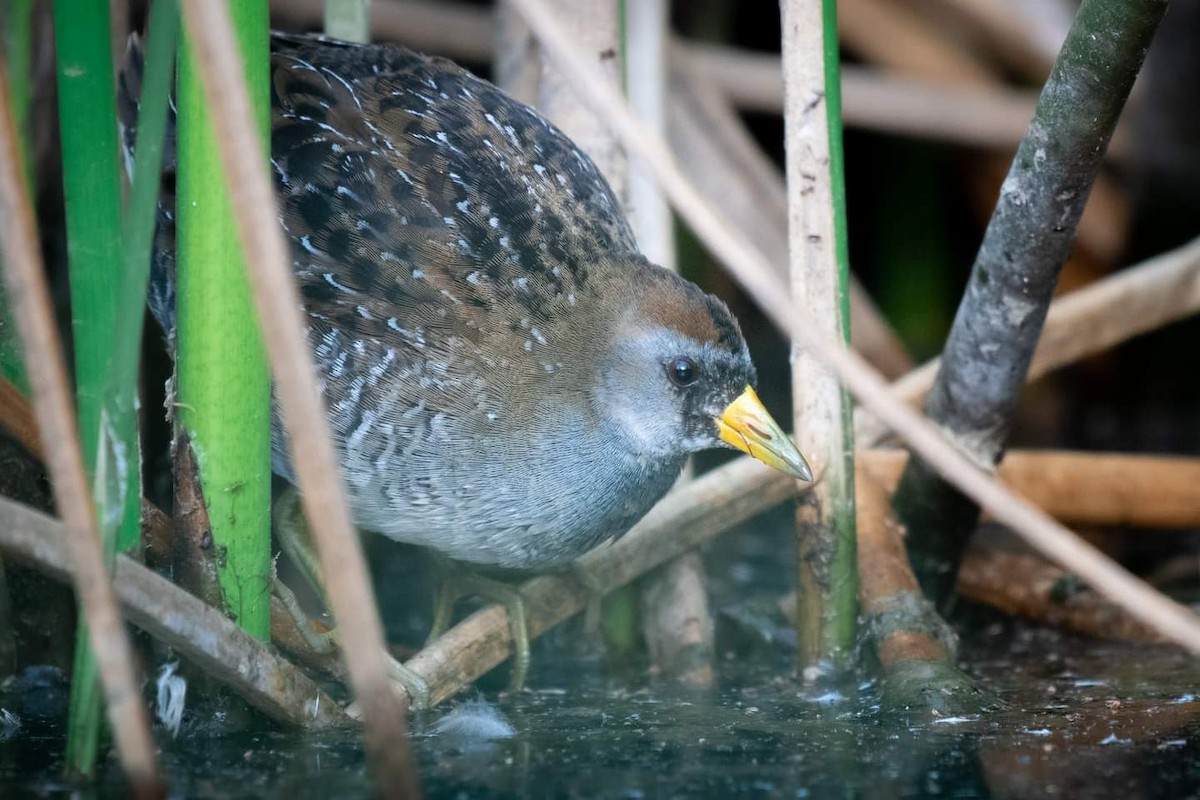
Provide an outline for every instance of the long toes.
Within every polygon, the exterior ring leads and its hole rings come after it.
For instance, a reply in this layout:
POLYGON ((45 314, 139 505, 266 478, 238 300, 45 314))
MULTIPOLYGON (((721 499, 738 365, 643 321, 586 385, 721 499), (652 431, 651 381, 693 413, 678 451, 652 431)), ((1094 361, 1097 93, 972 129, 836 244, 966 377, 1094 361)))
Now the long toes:
POLYGON ((420 675, 392 657, 388 654, 387 659, 389 676, 403 687, 408 695, 411 709, 419 711, 428 708, 430 704, 430 691, 427 680, 420 675))

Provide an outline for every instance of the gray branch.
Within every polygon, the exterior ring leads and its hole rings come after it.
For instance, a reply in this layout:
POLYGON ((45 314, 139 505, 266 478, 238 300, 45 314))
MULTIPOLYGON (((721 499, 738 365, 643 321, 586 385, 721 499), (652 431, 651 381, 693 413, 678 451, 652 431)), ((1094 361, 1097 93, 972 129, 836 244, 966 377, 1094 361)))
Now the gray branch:
MULTIPOLYGON (((1059 274, 1073 244, 1078 223, 1111 135, 1167 4, 1167 0, 1084 0, 1042 93, 1028 131, 1017 152, 984 237, 925 407, 927 415, 942 426, 982 463, 996 464, 1002 455, 1010 425, 1059 274)), ((918 460, 912 460, 893 502, 909 530, 909 553, 924 589, 940 602, 950 594, 967 537, 977 522, 978 509, 918 460)))

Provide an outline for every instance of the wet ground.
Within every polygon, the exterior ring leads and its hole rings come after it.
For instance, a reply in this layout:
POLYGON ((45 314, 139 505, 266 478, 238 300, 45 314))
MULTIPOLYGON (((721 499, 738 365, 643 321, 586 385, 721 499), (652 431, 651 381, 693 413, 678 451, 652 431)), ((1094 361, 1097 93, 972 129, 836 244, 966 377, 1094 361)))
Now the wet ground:
MULTIPOLYGON (((1200 796, 1200 684, 1195 663, 1174 650, 1082 640, 999 617, 983 609, 962 609, 955 621, 965 633, 961 656, 965 668, 1005 702, 1003 709, 973 718, 912 718, 883 712, 870 681, 807 690, 791 678, 792 645, 786 625, 761 609, 788 586, 778 537, 759 536, 730 539, 711 554, 713 600, 722 610, 719 620, 720 688, 712 693, 684 693, 649 675, 637 661, 614 670, 574 622, 536 643, 532 691, 504 697, 502 675, 494 675, 483 690, 414 720, 423 785, 431 798, 596 798, 1049 797, 1176 798, 1200 796)), ((362 752, 352 732, 306 736, 239 721, 236 714, 191 706, 177 739, 158 729, 173 797, 338 797, 363 795, 368 789, 362 752)), ((0 694, 0 705, 20 716, 20 727, 0 725, 0 797, 65 796, 79 790, 60 781, 64 687, 52 674, 0 694)), ((122 791, 111 762, 100 785, 72 796, 119 797, 122 791)), ((785 517, 757 521, 760 526, 786 528, 785 517)), ((410 627, 405 618, 391 622, 393 631, 410 627)))

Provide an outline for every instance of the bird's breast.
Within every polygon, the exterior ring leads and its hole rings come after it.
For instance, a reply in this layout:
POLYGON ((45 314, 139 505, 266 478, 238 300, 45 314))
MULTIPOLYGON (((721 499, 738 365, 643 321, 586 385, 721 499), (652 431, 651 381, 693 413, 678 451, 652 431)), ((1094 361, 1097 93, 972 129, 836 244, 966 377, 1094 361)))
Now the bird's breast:
POLYGON ((551 431, 505 431, 459 438, 452 422, 444 419, 433 439, 397 458, 401 445, 383 445, 393 457, 385 470, 376 452, 360 452, 349 443, 343 457, 353 511, 359 525, 399 541, 430 547, 456 560, 528 570, 566 564, 603 542, 624 534, 667 492, 680 472, 681 461, 647 461, 625 451, 619 441, 588 425, 581 414, 578 425, 556 419, 551 431))

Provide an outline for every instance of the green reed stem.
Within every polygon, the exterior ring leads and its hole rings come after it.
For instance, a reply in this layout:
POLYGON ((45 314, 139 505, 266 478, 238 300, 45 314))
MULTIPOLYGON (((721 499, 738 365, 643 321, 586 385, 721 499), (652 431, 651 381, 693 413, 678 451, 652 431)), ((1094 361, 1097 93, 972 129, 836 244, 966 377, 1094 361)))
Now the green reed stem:
MULTIPOLYGON (((195 62, 186 41, 181 50, 178 99, 179 126, 178 203, 177 383, 179 419, 193 446, 211 527, 218 578, 227 610, 247 632, 265 641, 269 636, 270 581, 270 391, 267 364, 212 126, 195 62)), ((269 111, 268 5, 264 0, 239 0, 230 6, 263 140, 268 141, 269 111)))
MULTIPOLYGON (((111 563, 117 551, 137 546, 140 536, 140 469, 136 422, 136 350, 126 355, 134 360, 122 384, 113 384, 120 285, 125 280, 122 223, 122 205, 111 44, 107 5, 83 0, 55 0, 55 22, 65 204, 79 424, 82 454, 92 487, 106 554, 111 563)), ((67 770, 88 775, 94 771, 102 719, 98 673, 84 627, 78 630, 71 698, 66 761, 67 770)))

